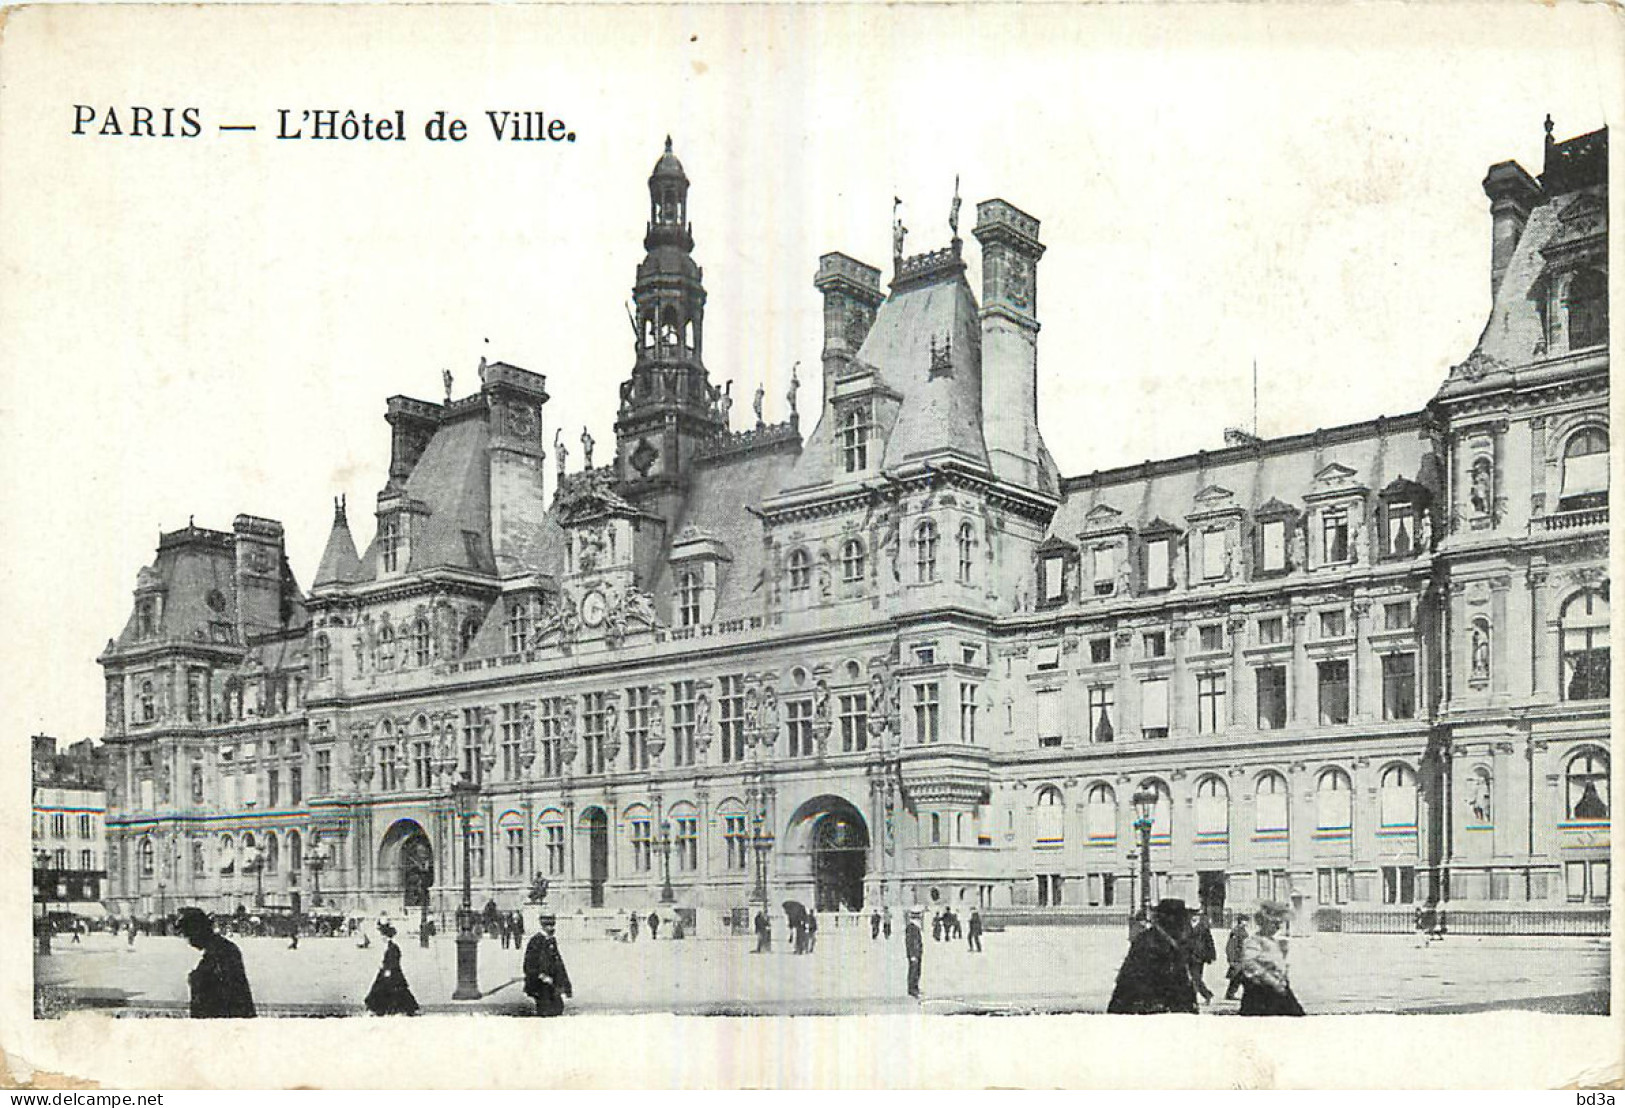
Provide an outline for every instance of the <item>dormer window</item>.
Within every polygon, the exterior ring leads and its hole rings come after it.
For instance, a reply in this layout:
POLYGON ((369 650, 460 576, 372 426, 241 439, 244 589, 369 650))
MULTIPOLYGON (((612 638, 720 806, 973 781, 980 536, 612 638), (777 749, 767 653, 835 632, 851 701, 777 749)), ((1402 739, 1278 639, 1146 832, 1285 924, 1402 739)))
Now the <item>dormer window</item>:
POLYGON ((378 537, 378 544, 381 569, 387 573, 398 572, 402 542, 402 523, 399 515, 391 514, 383 517, 380 521, 378 537))
POLYGON ((157 601, 154 597, 140 600, 137 610, 138 636, 144 639, 153 637, 156 631, 157 617, 157 601))
POLYGON ((1414 553, 1416 545, 1416 514, 1415 507, 1408 503, 1393 503, 1387 506, 1386 528, 1384 538, 1384 553, 1390 556, 1401 557, 1414 553))
POLYGON ((681 573, 678 583, 678 621, 680 627, 692 627, 700 624, 701 612, 701 581, 699 573, 691 570, 681 573))
POLYGON ((431 658, 431 639, 429 621, 423 617, 419 617, 413 625, 412 636, 414 663, 419 667, 425 667, 429 665, 431 658))
POLYGON ((916 578, 918 583, 930 583, 936 581, 938 577, 937 563, 939 536, 936 524, 930 520, 924 520, 915 528, 914 541, 916 560, 916 578))
POLYGON ((519 653, 528 649, 530 630, 530 607, 528 599, 510 599, 507 604, 505 625, 507 648, 508 653, 519 653))
POLYGON ((841 415, 838 433, 838 442, 843 468, 846 473, 859 473, 868 468, 868 444, 871 428, 868 404, 858 404, 846 409, 841 415))
POLYGON ((466 655, 478 634, 480 623, 476 617, 468 616, 462 623, 459 635, 459 655, 466 655))
POLYGON ((1573 275, 1569 283, 1566 301, 1568 318, 1569 348, 1573 350, 1606 344, 1608 340, 1608 308, 1606 275, 1597 269, 1583 269, 1573 275))
POLYGON ((152 722, 156 719, 154 689, 152 681, 143 681, 140 687, 138 700, 139 716, 141 722, 146 723, 152 722))
POLYGON ((1322 512, 1323 548, 1323 563, 1328 564, 1342 563, 1349 560, 1349 533, 1348 512, 1347 508, 1328 508, 1322 512))
POLYGON ((1202 579, 1208 581, 1221 579, 1225 576, 1227 555, 1226 533, 1224 528, 1212 527, 1204 529, 1201 533, 1202 567, 1202 579))
POLYGON ((1059 553, 1047 555, 1041 563, 1041 598, 1046 603, 1055 603, 1061 601, 1065 594, 1065 556, 1059 553))
POLYGON ((1171 551, 1172 541, 1168 538, 1157 538, 1147 542, 1145 549, 1146 579, 1145 586, 1148 591, 1164 590, 1171 587, 1171 551))
POLYGON ((1263 522, 1260 530, 1261 558, 1260 567, 1263 572, 1280 572, 1286 568, 1286 521, 1277 519, 1263 522))
POLYGON ((811 557, 804 548, 799 548, 790 554, 789 563, 789 587, 791 592, 803 592, 810 589, 812 564, 811 557))
POLYGON ((862 581, 865 571, 865 554, 862 542, 857 539, 848 539, 843 543, 841 559, 843 583, 856 584, 862 581))
POLYGON ((1116 566, 1116 548, 1110 544, 1096 545, 1092 550, 1093 558, 1093 593, 1097 596, 1111 595, 1115 588, 1116 566))
POLYGON ((1608 494, 1608 459, 1609 443, 1606 431, 1596 427, 1588 427, 1580 430, 1570 437, 1564 448, 1560 511, 1580 510, 1606 506, 1608 494))
POLYGON ((957 580, 961 583, 971 583, 975 561, 974 556, 976 543, 973 525, 967 521, 960 524, 957 533, 958 572, 957 580))

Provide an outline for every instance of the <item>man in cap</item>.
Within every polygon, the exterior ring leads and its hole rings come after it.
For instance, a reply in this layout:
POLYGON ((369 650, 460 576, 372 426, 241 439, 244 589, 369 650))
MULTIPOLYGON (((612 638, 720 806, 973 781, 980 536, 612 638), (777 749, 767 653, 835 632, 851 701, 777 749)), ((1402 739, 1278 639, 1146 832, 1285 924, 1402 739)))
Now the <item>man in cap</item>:
POLYGON ((905 933, 905 950, 908 967, 908 994, 918 1000, 920 996, 920 979, 923 956, 923 938, 921 927, 923 911, 919 909, 912 909, 907 913, 905 933))
POLYGON ((1145 928, 1134 939, 1120 969, 1107 1012, 1119 1014, 1153 1014, 1173 1012, 1196 1013, 1196 991, 1191 979, 1186 941, 1188 937, 1188 914, 1184 900, 1170 898, 1160 901, 1153 910, 1145 928))
POLYGON ((209 916, 196 907, 186 906, 177 913, 175 928, 191 945, 203 953, 189 976, 191 1018, 251 1018, 257 1014, 239 949, 235 944, 217 933, 209 916))
POLYGON ((555 938, 556 916, 549 914, 540 916, 538 932, 530 939, 524 955, 523 968, 525 979, 525 993, 535 1000, 538 1016, 548 1017, 561 1015, 564 1009, 563 998, 573 996, 572 986, 555 938))

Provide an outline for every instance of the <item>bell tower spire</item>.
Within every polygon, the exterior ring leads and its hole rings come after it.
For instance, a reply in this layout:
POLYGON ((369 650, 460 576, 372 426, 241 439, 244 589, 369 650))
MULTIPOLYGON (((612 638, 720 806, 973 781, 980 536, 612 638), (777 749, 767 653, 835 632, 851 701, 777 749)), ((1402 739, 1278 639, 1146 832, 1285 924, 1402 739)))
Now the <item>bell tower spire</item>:
POLYGON ((644 239, 645 256, 637 270, 631 309, 635 338, 635 360, 630 378, 621 384, 621 403, 615 427, 617 438, 616 476, 623 484, 650 487, 680 483, 696 445, 726 428, 703 362, 704 304, 703 272, 691 256, 694 240, 688 217, 689 181, 668 137, 648 181, 650 204, 644 239))

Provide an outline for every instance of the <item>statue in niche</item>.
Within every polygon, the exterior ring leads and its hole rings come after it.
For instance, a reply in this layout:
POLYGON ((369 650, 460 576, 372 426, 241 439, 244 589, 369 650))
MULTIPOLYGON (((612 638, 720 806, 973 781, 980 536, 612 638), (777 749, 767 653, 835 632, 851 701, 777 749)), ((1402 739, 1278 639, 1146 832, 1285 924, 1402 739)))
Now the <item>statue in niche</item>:
POLYGON ((1477 823, 1487 825, 1492 822, 1492 780, 1487 772, 1481 771, 1474 774, 1471 788, 1468 798, 1468 804, 1473 820, 1477 823))
POLYGON ((1417 536, 1416 547, 1417 553, 1425 553, 1431 550, 1432 534, 1431 513, 1423 510, 1417 524, 1417 536))
POLYGON ((1481 621, 1473 625, 1471 644, 1471 672, 1473 680, 1488 680, 1490 673, 1490 652, 1489 627, 1481 621))
POLYGON ((1493 503, 1493 464, 1488 457, 1480 457, 1473 464, 1471 472, 1470 502, 1474 511, 1482 515, 1489 514, 1493 503))

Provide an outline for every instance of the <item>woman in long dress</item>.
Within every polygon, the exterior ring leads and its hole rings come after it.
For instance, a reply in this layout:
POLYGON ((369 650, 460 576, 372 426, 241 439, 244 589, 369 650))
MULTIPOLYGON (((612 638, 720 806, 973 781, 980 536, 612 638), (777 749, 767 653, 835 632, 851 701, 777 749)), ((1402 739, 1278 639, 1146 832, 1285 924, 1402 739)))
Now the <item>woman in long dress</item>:
POLYGON ((1240 1015, 1270 1015, 1301 1016, 1305 1014, 1290 985, 1284 946, 1278 935, 1290 910, 1284 905, 1274 901, 1261 904, 1256 916, 1256 930, 1244 940, 1239 974, 1243 987, 1240 1015))
POLYGON ((388 1015, 401 1014, 410 1016, 418 1013, 419 1006, 401 969, 401 952, 394 940, 397 931, 388 923, 379 925, 380 933, 387 939, 381 967, 365 1000, 365 1007, 374 1015, 388 1015))

